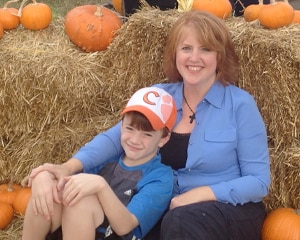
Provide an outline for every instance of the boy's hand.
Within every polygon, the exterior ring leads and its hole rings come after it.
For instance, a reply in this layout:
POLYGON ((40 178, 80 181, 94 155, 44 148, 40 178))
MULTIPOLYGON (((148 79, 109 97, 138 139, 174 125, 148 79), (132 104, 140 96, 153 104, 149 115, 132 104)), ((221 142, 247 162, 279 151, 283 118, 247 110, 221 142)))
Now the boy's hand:
POLYGON ((45 219, 50 219, 50 216, 53 215, 54 209, 54 201, 58 203, 62 202, 61 201, 60 198, 60 194, 57 189, 57 182, 54 178, 52 174, 46 171, 44 171, 39 173, 32 179, 31 184, 31 192, 32 190, 31 199, 31 203, 35 214, 37 215, 41 215, 45 217, 45 219))
POLYGON ((95 194, 101 191, 104 187, 104 186, 108 185, 104 178, 98 175, 93 174, 89 174, 79 173, 81 174, 77 174, 67 177, 65 177, 65 185, 64 190, 62 196, 62 201, 64 205, 66 205, 71 206, 75 204, 82 198, 89 195, 95 194))

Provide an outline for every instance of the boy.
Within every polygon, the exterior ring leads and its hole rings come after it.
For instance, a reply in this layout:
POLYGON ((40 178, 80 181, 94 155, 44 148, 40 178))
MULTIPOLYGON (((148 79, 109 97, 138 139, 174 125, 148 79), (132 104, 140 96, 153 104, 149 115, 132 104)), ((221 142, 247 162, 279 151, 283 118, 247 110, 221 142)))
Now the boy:
MULTIPOLYGON (((171 168, 166 166, 161 163, 158 151, 169 139, 171 131, 175 123, 177 110, 173 98, 162 89, 154 87, 139 89, 131 98, 122 113, 121 134, 121 144, 125 152, 120 158, 103 165, 98 175, 93 174, 81 173, 65 177, 65 184, 63 190, 59 192, 61 201, 54 203, 54 212, 48 220, 36 212, 35 207, 43 202, 38 202, 36 197, 32 197, 28 205, 25 215, 22 240, 43 239, 57 239, 72 240, 89 239, 93 240, 112 239, 141 239, 155 224, 166 210, 172 197, 173 183, 173 173, 171 168)), ((32 194, 40 192, 41 188, 35 189, 35 182, 40 180, 39 175, 50 174, 46 170, 38 174, 32 181, 32 194)), ((58 181, 51 175, 54 182, 58 181)))

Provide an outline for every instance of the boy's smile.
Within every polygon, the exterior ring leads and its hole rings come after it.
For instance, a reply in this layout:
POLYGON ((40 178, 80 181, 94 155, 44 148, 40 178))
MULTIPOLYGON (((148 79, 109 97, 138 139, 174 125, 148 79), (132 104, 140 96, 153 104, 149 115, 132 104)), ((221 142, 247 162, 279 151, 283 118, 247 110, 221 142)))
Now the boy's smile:
POLYGON ((146 131, 140 130, 130 125, 131 121, 130 117, 125 115, 121 127, 121 144, 125 152, 125 155, 123 160, 125 164, 130 166, 139 165, 144 163, 150 160, 157 155, 158 149, 164 145, 169 138, 169 136, 162 138, 162 130, 154 131, 146 131))

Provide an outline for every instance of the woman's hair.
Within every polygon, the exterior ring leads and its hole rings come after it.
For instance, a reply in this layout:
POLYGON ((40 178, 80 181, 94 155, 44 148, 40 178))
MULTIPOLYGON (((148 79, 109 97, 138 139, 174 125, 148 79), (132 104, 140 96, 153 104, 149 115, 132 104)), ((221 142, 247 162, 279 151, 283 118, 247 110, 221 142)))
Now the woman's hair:
MULTIPOLYGON (((139 130, 150 132, 151 131, 155 131, 152 126, 148 119, 142 114, 139 112, 135 111, 132 111, 125 113, 122 118, 123 119, 125 115, 129 117, 131 122, 130 123, 131 126, 139 130)), ((166 137, 169 133, 169 131, 167 127, 164 127, 162 133, 162 138, 166 137)))
POLYGON ((225 24, 224 20, 204 11, 190 11, 181 15, 170 30, 164 52, 163 67, 166 75, 169 80, 173 82, 182 81, 182 77, 178 71, 176 65, 176 48, 187 32, 186 29, 191 27, 198 35, 199 41, 202 46, 212 51, 216 51, 218 56, 217 69, 217 79, 224 85, 237 82, 239 71, 239 59, 235 51, 230 32, 225 24))

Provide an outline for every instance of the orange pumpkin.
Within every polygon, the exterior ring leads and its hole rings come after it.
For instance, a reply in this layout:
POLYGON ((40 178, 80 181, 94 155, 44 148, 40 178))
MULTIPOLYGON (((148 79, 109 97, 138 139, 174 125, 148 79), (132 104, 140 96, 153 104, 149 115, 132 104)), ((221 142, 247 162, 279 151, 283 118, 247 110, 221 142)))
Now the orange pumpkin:
POLYGON ((300 239, 300 209, 296 210, 291 208, 279 208, 270 212, 267 216, 264 222, 262 230, 262 240, 293 240, 300 239))
POLYGON ((245 9, 243 14, 245 21, 250 22, 255 20, 258 19, 259 13, 263 6, 264 6, 263 4, 263 0, 259 0, 258 4, 254 4, 248 5, 245 9))
POLYGON ((271 0, 269 4, 265 4, 262 8, 259 13, 258 19, 261 25, 267 28, 275 29, 280 27, 287 26, 292 23, 295 13, 293 7, 287 2, 275 2, 275 0, 271 0))
POLYGON ((1 184, 0 187, 0 201, 5 202, 9 204, 12 204, 17 192, 21 189, 21 186, 17 184, 14 184, 11 183, 7 184, 1 184))
POLYGON ((112 0, 113 7, 114 7, 117 12, 121 15, 124 15, 124 11, 123 0, 112 0))
POLYGON ((13 219, 14 213, 13 207, 10 204, 3 202, 0 201, 0 230, 2 230, 6 228, 10 223, 13 219))
POLYGON ((16 213, 21 215, 25 215, 25 213, 29 200, 31 196, 31 188, 25 187, 17 191, 17 192, 13 201, 13 207, 16 213))
POLYGON ((294 10, 295 14, 294 16, 293 23, 300 23, 300 10, 294 10))
POLYGON ((2 23, 3 29, 8 30, 14 29, 17 28, 20 22, 18 15, 17 17, 18 11, 18 9, 14 8, 8 8, 8 5, 12 3, 18 1, 16 0, 11 0, 13 1, 9 1, 4 4, 3 8, 0 8, 0 22, 2 23))
MULTIPOLYGON (((36 0, 32 0, 33 3, 31 3, 22 8, 22 4, 18 12, 21 12, 20 21, 24 28, 31 30, 40 30, 48 27, 51 22, 52 18, 52 11, 50 7, 46 4, 42 3, 37 3, 36 0)), ((24 0, 22 3, 26 3, 26 0, 24 0)))
POLYGON ((209 12, 220 18, 224 19, 230 17, 232 13, 232 6, 229 0, 194 0, 193 4, 192 9, 197 10, 204 10, 209 12))
POLYGON ((65 29, 66 33, 72 42, 83 50, 87 52, 91 52, 105 50, 112 41, 114 37, 116 31, 121 27, 122 23, 116 12, 114 12, 102 6, 90 5, 84 5, 74 8, 68 12, 65 18, 65 29))

